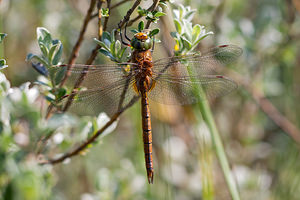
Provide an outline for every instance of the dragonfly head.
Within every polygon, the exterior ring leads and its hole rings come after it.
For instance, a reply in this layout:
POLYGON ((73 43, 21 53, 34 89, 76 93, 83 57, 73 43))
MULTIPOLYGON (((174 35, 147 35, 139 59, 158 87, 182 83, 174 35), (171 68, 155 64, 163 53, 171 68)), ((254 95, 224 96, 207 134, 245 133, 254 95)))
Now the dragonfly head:
POLYGON ((139 50, 147 50, 151 48, 152 46, 152 41, 150 37, 149 37, 147 33, 143 32, 138 32, 140 33, 136 33, 131 41, 131 45, 134 49, 139 50))

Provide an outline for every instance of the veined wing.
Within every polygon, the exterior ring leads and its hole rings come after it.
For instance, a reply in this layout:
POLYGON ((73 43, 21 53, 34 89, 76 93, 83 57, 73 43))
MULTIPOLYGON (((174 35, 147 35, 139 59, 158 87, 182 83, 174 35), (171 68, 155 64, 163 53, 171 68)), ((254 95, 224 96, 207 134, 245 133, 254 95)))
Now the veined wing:
POLYGON ((66 83, 67 86, 74 87, 79 78, 84 77, 80 86, 88 89, 96 88, 100 85, 103 87, 107 86, 121 79, 126 78, 130 73, 134 73, 135 63, 124 63, 120 64, 114 64, 92 65, 77 64, 69 65, 59 65, 54 68, 58 71, 55 73, 62 73, 64 74, 68 72, 70 75, 67 80, 66 83), (67 71, 68 67, 70 69, 67 71))
POLYGON ((153 77, 155 84, 153 90, 149 93, 149 97, 155 101, 167 104, 192 104, 202 99, 212 99, 216 97, 225 95, 237 88, 237 84, 231 79, 221 75, 215 75, 218 68, 234 61, 242 54, 241 48, 233 45, 223 45, 212 49, 202 54, 193 54, 162 59, 154 62, 153 77), (205 96, 196 96, 200 93, 194 90, 201 89, 205 92, 205 96))
POLYGON ((188 76, 184 77, 166 76, 162 76, 156 79, 154 79, 156 84, 154 88, 149 92, 149 98, 155 101, 166 104, 174 105, 178 104, 179 105, 193 104, 200 100, 211 99, 228 94, 237 88, 237 84, 229 78, 221 75, 206 75, 202 76, 188 76), (201 93, 197 90, 202 90, 206 96, 199 96, 201 93))
MULTIPOLYGON (((134 82, 134 68, 132 63, 128 63, 124 64, 104 65, 71 65, 69 71, 70 75, 67 80, 66 84, 72 90, 78 79, 82 78, 82 82, 78 91, 75 92, 74 100, 69 109, 71 111, 81 115, 85 115, 98 114, 103 111, 110 115, 111 115, 122 109, 133 98, 139 95, 133 90, 132 85, 134 82), (84 78, 81 77, 84 73, 84 78)), ((56 67, 58 71, 63 70, 65 73, 68 65, 61 65, 56 67)), ((69 98, 65 98, 62 102, 64 106, 69 98)))
POLYGON ((196 53, 187 55, 165 58, 157 60, 153 63, 154 65, 153 73, 157 76, 159 76, 162 74, 174 74, 181 76, 187 76, 189 75, 186 70, 188 65, 197 76, 213 74, 221 67, 230 63, 234 61, 242 54, 242 50, 240 47, 233 45, 223 45, 211 49, 204 53, 196 53))

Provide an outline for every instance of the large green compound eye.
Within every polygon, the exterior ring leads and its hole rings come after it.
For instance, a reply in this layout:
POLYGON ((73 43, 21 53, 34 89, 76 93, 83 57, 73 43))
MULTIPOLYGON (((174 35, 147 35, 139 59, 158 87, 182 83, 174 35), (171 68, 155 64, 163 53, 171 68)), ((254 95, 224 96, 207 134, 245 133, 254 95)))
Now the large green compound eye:
POLYGON ((142 40, 135 37, 131 40, 131 45, 134 49, 139 50, 149 50, 152 46, 152 40, 149 38, 145 39, 147 40, 142 40))

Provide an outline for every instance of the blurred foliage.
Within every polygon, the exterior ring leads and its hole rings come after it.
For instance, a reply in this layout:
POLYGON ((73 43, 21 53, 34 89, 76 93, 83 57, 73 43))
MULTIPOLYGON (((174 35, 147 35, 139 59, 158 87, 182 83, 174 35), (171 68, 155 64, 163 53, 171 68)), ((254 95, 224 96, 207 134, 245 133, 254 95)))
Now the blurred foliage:
MULTIPOLYGON (((48 102, 63 94, 51 89, 57 87, 59 76, 50 74, 51 65, 66 61, 79 34, 83 19, 89 5, 89 1, 36 1, 15 1, 3 0, 0 4, 0 31, 9 35, 0 45, 1 59, 5 58, 9 66, 0 72, 0 199, 172 199, 201 199, 205 189, 219 200, 228 200, 229 194, 218 164, 210 150, 199 147, 198 139, 205 141, 205 130, 189 107, 164 106, 151 102, 153 126, 155 181, 150 187, 146 183, 141 132, 141 121, 139 104, 125 112, 118 123, 115 133, 99 139, 96 146, 81 153, 87 156, 80 156, 54 167, 47 165, 37 165, 39 161, 44 159, 43 154, 55 157, 68 150, 94 133, 109 118, 102 113, 97 118, 85 117, 77 117, 70 114, 55 115, 48 121, 44 120, 47 104, 42 95, 48 96, 48 102), (203 187, 203 173, 210 173, 214 189, 203 187), (28 52, 34 52, 26 58, 35 60, 37 72, 24 60, 28 52), (44 149, 38 139, 51 136, 44 149), (38 44, 36 40, 36 27, 47 27, 38 29, 38 44), (206 154, 210 154, 210 158, 202 159, 206 154), (204 165, 212 166, 208 172, 204 165), (29 86, 27 81, 36 82, 29 86), (51 39, 53 35, 60 40, 51 39)), ((258 88, 284 115, 298 127, 300 127, 299 84, 300 66, 300 21, 297 1, 269 0, 239 1, 235 0, 219 1, 202 0, 198 1, 185 0, 180 2, 185 6, 174 6, 164 7, 158 12, 166 13, 157 24, 151 25, 152 30, 160 25, 160 32, 157 36, 163 41, 155 47, 154 58, 166 57, 166 49, 182 51, 206 49, 219 44, 236 44, 245 50, 243 56, 237 64, 229 67, 237 72, 246 80, 250 80, 251 86, 258 88), (182 21, 173 25, 172 20, 194 15, 192 23, 205 25, 207 33, 203 27, 182 21), (197 40, 210 33, 214 31, 214 35, 203 40, 200 46, 196 46, 197 40), (178 13, 172 18, 172 11, 178 8, 178 13), (186 33, 200 32, 197 37, 186 33)), ((222 135, 232 168, 238 183, 242 199, 279 199, 298 200, 300 189, 299 158, 299 146, 262 112, 245 89, 241 87, 237 92, 212 102, 212 106, 218 127, 222 135)), ((110 34, 132 5, 130 1, 109 12, 108 31, 104 37, 110 36, 109 44, 104 42, 107 52, 123 51, 117 40, 112 40, 110 34)), ((83 64, 95 45, 93 38, 97 37, 97 21, 93 20, 89 26, 77 62, 83 64)), ((145 12, 151 1, 142 1, 140 12, 155 21, 158 14, 145 12)), ((112 54, 116 61, 127 60, 125 54, 112 54)), ((97 63, 108 63, 105 55, 99 54, 97 63)))
MULTIPOLYGON (((4 59, 0 59, 0 70, 6 68, 7 67, 6 62, 4 59)), ((0 44, 6 36, 8 34, 0 33, 0 44)))

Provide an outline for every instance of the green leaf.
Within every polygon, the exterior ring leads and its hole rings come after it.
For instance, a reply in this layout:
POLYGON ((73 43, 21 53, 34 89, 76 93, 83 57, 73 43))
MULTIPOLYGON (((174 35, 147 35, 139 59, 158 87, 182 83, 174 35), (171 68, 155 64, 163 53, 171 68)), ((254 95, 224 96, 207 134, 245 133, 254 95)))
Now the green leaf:
POLYGON ((121 49, 121 43, 118 39, 115 43, 115 53, 117 53, 118 55, 118 53, 121 49))
POLYGON ((110 36, 111 38, 111 42, 114 42, 115 40, 115 36, 117 32, 117 29, 113 29, 111 32, 110 36))
POLYGON ((104 17, 108 17, 109 15, 109 8, 102 8, 101 11, 101 15, 104 17))
POLYGON ((144 21, 140 21, 140 23, 138 25, 138 31, 141 32, 144 30, 144 21))
POLYGON ((31 53, 29 53, 26 58, 26 61, 30 61, 34 59, 43 64, 44 66, 49 67, 49 65, 47 61, 40 57, 31 53))
POLYGON ((178 39, 179 39, 180 36, 178 32, 170 32, 170 34, 173 38, 178 39))
POLYGON ((130 31, 135 34, 139 32, 137 29, 131 29, 130 31))
POLYGON ((158 29, 154 29, 150 32, 149 36, 152 37, 157 34, 158 34, 160 30, 157 28, 158 29))
POLYGON ((0 70, 1 70, 8 67, 8 65, 6 65, 6 61, 4 59, 0 59, 0 70))
POLYGON ((149 11, 147 11, 147 10, 142 8, 139 6, 137 10, 138 14, 142 16, 146 16, 149 11))
POLYGON ((187 21, 191 21, 193 18, 196 11, 197 10, 193 10, 189 11, 185 14, 183 18, 187 20, 187 21))
POLYGON ((114 43, 111 43, 110 48, 110 52, 114 57, 115 53, 115 42, 113 42, 114 43))
POLYGON ((110 46, 112 41, 111 38, 110 33, 106 31, 104 32, 103 32, 102 36, 101 41, 105 43, 108 48, 110 46))
POLYGON ((190 40, 191 42, 192 38, 192 34, 193 30, 192 23, 187 21, 184 21, 184 33, 182 34, 185 34, 189 41, 190 40))
POLYGON ((47 58, 49 54, 48 48, 46 47, 44 43, 40 42, 38 44, 42 53, 43 54, 45 58, 47 58))
POLYGON ((67 91, 65 88, 60 88, 56 91, 57 93, 56 98, 59 99, 60 99, 64 96, 66 95, 67 91))
POLYGON ((37 39, 42 39, 46 37, 48 35, 50 35, 50 33, 46 28, 42 27, 38 27, 37 30, 37 39))
POLYGON ((126 47, 124 48, 122 48, 121 51, 119 51, 117 55, 119 63, 120 62, 122 62, 122 58, 126 49, 128 48, 126 47))
POLYGON ((194 25, 192 32, 192 42, 196 41, 199 36, 201 33, 201 26, 199 24, 195 24, 197 25, 194 25))
POLYGON ((196 45, 202 40, 208 36, 211 35, 213 35, 213 32, 209 31, 211 32, 208 32, 201 37, 196 41, 192 44, 196 45))
POLYGON ((61 42, 58 40, 54 40, 53 43, 54 45, 58 44, 59 46, 56 50, 53 57, 52 62, 53 65, 57 65, 59 62, 61 58, 63 50, 63 46, 61 42))
POLYGON ((94 41, 96 41, 98 45, 99 45, 103 48, 108 51, 110 51, 110 50, 108 46, 107 47, 105 43, 95 38, 94 37, 94 41))
POLYGON ((166 14, 162 12, 155 12, 154 15, 155 17, 159 17, 167 15, 166 14))
POLYGON ((7 35, 8 34, 2 33, 0 33, 0 44, 2 42, 7 35))
POLYGON ((43 43, 49 50, 51 43, 52 45, 52 38, 50 33, 47 29, 42 27, 38 27, 37 30, 37 38, 39 43, 43 43))
POLYGON ((110 52, 103 49, 99 49, 99 52, 110 58, 113 62, 114 61, 117 60, 115 58, 110 52))
POLYGON ((190 41, 188 41, 185 37, 181 37, 181 40, 183 43, 184 48, 187 48, 185 49, 190 50, 192 47, 192 43, 191 45, 190 41))
POLYGON ((165 1, 161 1, 160 0, 159 5, 167 7, 167 5, 165 1))
POLYGON ((54 64, 52 62, 54 54, 59 50, 60 46, 60 44, 56 44, 52 46, 49 52, 48 57, 49 63, 50 63, 54 64))
POLYGON ((182 25, 181 25, 180 21, 179 21, 176 19, 174 19, 174 23, 176 30, 179 34, 182 34, 182 25))

